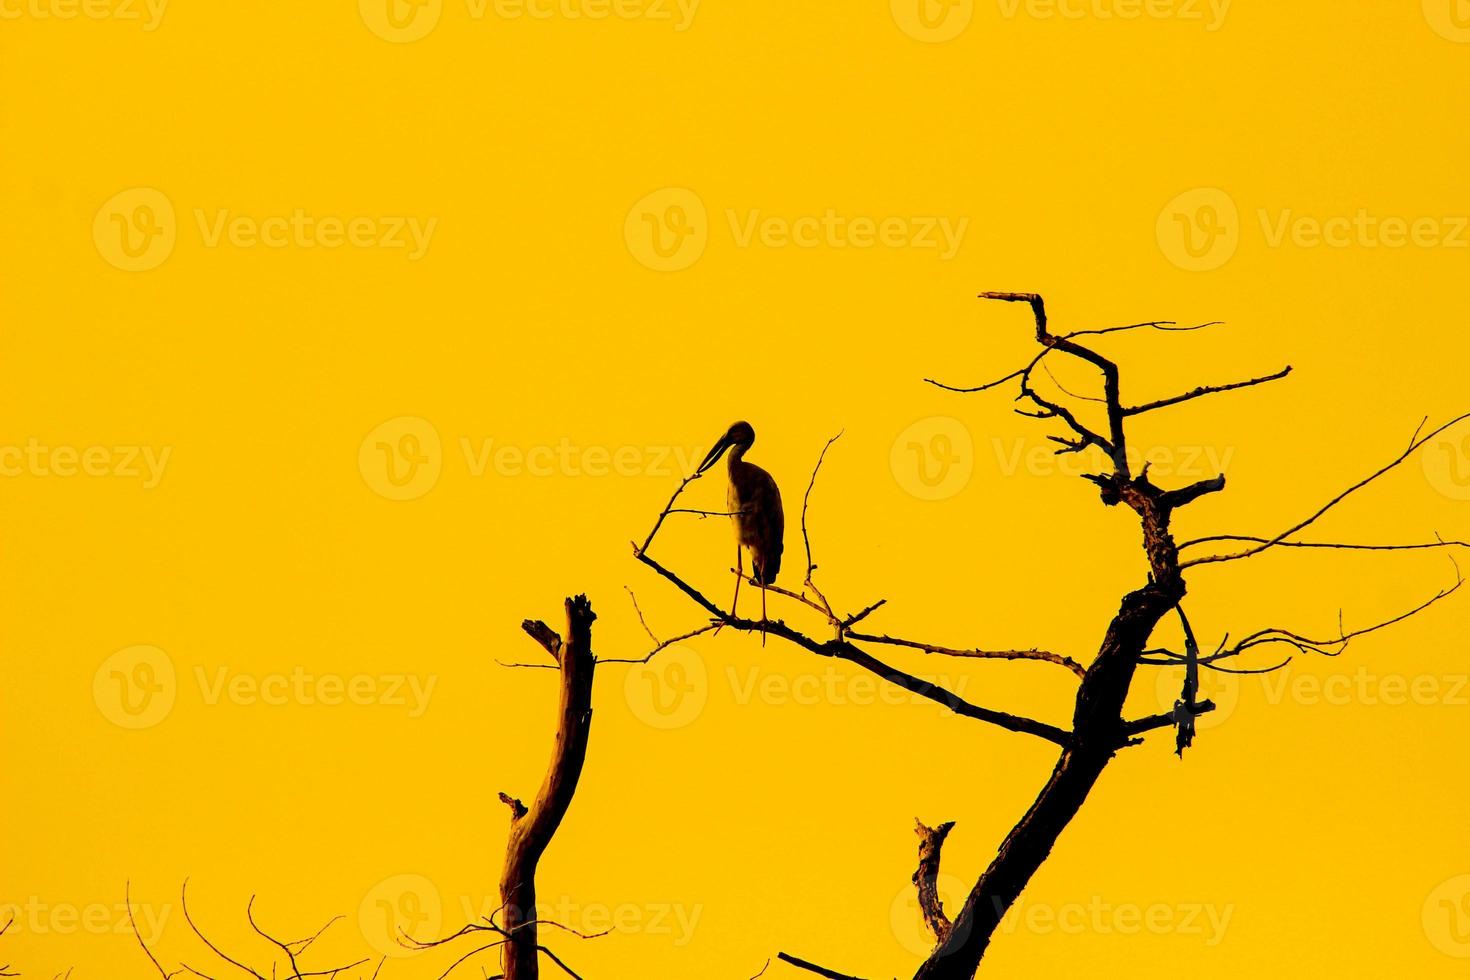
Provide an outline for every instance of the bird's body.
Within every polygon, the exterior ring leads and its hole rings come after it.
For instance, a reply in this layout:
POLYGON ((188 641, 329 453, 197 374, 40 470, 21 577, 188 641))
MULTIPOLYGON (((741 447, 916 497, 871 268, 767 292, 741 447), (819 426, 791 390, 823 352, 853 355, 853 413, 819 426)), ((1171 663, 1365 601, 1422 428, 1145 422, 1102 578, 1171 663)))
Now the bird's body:
POLYGON ((755 441, 754 428, 745 422, 736 422, 708 454, 698 472, 706 470, 728 450, 729 487, 727 501, 737 540, 736 588, 730 615, 736 615, 740 580, 743 576, 743 550, 750 550, 754 584, 762 588, 762 623, 765 624, 765 589, 773 584, 780 569, 784 545, 784 516, 779 489, 775 481, 767 471, 743 458, 755 441))
POLYGON ((727 500, 739 545, 750 550, 754 580, 760 585, 773 584, 780 569, 784 545, 784 516, 779 489, 769 473, 757 465, 744 461, 739 450, 730 455, 728 468, 730 480, 727 500))

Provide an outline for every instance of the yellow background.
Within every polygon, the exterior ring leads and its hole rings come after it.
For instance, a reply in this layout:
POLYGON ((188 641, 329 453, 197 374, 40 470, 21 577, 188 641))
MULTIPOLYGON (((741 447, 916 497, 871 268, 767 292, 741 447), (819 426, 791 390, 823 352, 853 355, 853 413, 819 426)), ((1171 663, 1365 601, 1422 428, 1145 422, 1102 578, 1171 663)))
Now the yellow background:
MULTIPOLYGON (((117 909, 125 891, 163 922, 159 958, 222 972, 184 927, 176 896, 186 876, 200 924, 257 963, 270 951, 243 923, 252 892, 263 926, 296 939, 341 912, 313 964, 371 954, 384 903, 447 931, 490 908, 509 817, 496 792, 532 795, 549 753, 553 675, 496 665, 540 655, 517 627, 526 615, 558 623, 563 595, 590 593, 602 657, 640 656, 650 647, 623 586, 662 637, 699 625, 699 611, 630 558, 679 476, 668 449, 700 453, 737 417, 750 420, 791 515, 785 583, 804 565, 794 513, 822 442, 843 429, 815 490, 812 526, 823 583, 845 610, 887 597, 871 627, 954 645, 1042 646, 1088 659, 1121 595, 1145 574, 1135 522, 1043 457, 1024 457, 1052 429, 1009 414, 1010 395, 951 396, 920 379, 988 380, 1029 358, 1027 311, 974 299, 982 288, 1042 291, 1060 329, 1160 319, 1228 322, 1202 333, 1113 338, 1129 401, 1295 365, 1291 380, 1139 420, 1133 442, 1172 458, 1179 482, 1210 474, 1190 453, 1228 460, 1229 488, 1181 516, 1180 533, 1276 532, 1401 450, 1418 420, 1466 410, 1465 186, 1468 38, 1450 2, 1235 3, 1217 23, 1206 5, 1070 5, 1077 18, 995 1, 929 8, 937 42, 902 4, 704 0, 692 19, 531 17, 444 0, 421 40, 389 40, 371 3, 171 3, 153 31, 107 7, 65 20, 66 0, 25 0, 1 24, 0 444, 170 449, 163 478, 43 475, 33 466, 0 480, 1 901, 20 909, 0 957, 33 977, 150 977, 117 909), (391 248, 208 245, 196 217, 292 215, 438 220, 426 255, 391 248), (969 219, 960 250, 740 242, 730 218, 822 216, 969 219), (427 708, 205 697, 197 677, 413 677, 435 684, 427 708), (163 651, 177 685, 160 721, 135 730, 116 723, 104 661, 139 644, 163 651), (119 269, 106 203, 133 188, 155 188, 173 208, 173 250, 144 272, 119 269), (415 500, 386 500, 365 439, 387 420, 438 434, 437 479, 415 500), (1360 211, 1439 228, 1439 246, 1271 240, 1281 216, 1323 220, 1360 211), (695 259, 677 271, 655 271, 634 205, 668 188, 693 192, 695 259), (569 451, 542 476, 503 459, 475 475, 461 443, 569 451), (1220 252, 1193 259, 1169 233, 1214 214, 1220 252), (960 473, 937 494, 919 478, 912 443, 960 473), (622 450, 632 474, 588 475, 589 450, 622 450)), ((1452 977, 1470 954, 1470 818, 1465 601, 1459 596, 1415 621, 1281 676, 1214 687, 1224 709, 1181 764, 1166 731, 1120 757, 1024 897, 1043 911, 997 938, 983 975, 1452 977), (1393 679, 1436 687, 1423 704, 1389 704, 1393 679), (1184 923, 1191 907, 1231 916, 1222 937, 1184 923), (1101 908, 1082 928, 1047 927, 1052 913, 1101 908), (1130 912, 1162 908, 1172 927, 1130 929, 1130 912), (1337 677, 1348 697, 1313 696, 1310 679, 1337 677)), ((1050 747, 913 703, 885 704, 859 675, 786 646, 728 634, 691 641, 648 674, 600 668, 591 758, 571 813, 541 867, 540 895, 585 929, 620 914, 613 936, 547 939, 585 977, 749 977, 780 948, 865 977, 908 976, 916 964, 912 819, 959 821, 945 853, 946 890, 972 882, 1050 770, 1050 747)), ((1454 580, 1444 554, 1369 556, 1285 552, 1190 572, 1192 615, 1205 643, 1273 624, 1321 632, 1399 612, 1454 580)), ((1463 430, 1336 512, 1322 534, 1372 542, 1467 534, 1463 430)), ((887 650, 895 663, 960 684, 972 700, 1065 722, 1073 684, 1052 665, 950 662, 887 650)), ((731 539, 723 522, 681 517, 664 529, 656 552, 724 601, 731 539)), ((443 953, 389 962, 382 978, 438 976, 443 953)), ((1135 687, 1140 714, 1175 696, 1148 668, 1135 687)), ((719 474, 690 488, 691 505, 722 507, 719 474)), ((809 615, 776 599, 771 612, 821 632, 809 615)))

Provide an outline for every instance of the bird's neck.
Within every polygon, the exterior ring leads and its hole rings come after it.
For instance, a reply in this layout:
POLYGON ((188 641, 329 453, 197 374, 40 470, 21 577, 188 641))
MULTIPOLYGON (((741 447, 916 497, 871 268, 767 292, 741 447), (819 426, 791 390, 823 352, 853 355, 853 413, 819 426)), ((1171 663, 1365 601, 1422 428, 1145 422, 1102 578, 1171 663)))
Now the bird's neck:
POLYGON ((749 447, 744 445, 734 445, 728 455, 728 468, 733 471, 743 460, 743 457, 749 447))

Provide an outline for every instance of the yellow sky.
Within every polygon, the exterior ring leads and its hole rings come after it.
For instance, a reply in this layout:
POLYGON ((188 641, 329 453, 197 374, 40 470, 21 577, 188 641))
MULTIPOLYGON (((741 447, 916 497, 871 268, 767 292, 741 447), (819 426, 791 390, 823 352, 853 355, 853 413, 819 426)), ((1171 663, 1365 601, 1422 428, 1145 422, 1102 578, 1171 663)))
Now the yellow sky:
MULTIPOLYGON (((490 911, 509 818, 495 794, 532 795, 549 753, 553 675, 496 664, 537 658, 520 619, 557 619, 564 595, 589 593, 602 657, 639 657, 650 647, 624 586, 662 637, 699 626, 700 611, 630 557, 685 469, 738 417, 759 432, 751 457, 777 477, 791 517, 785 585, 804 565, 794 516, 821 445, 841 429, 813 495, 811 528, 825 588, 845 610, 888 599, 873 628, 953 645, 1039 646, 1088 659, 1121 596, 1145 575, 1136 524, 1046 451, 1048 426, 1012 415, 1010 394, 950 395, 921 381, 988 381, 1032 356, 1027 311, 974 299, 984 289, 1041 291, 1059 329, 1153 320, 1226 321, 1208 332, 1111 338, 1130 402, 1295 366, 1290 380, 1141 419, 1133 442, 1170 486, 1224 471, 1230 486, 1182 515, 1180 534, 1277 532, 1399 452, 1419 421, 1466 411, 1467 136, 1462 97, 1470 68, 1470 12, 1454 1, 1257 4, 1177 0, 783 3, 772 0, 333 0, 327 4, 0 0, 0 223, 0 716, 3 720, 0 901, 17 912, 0 957, 31 977, 150 977, 119 910, 126 881, 162 960, 210 968, 182 919, 178 889, 217 939, 264 958, 243 917, 252 893, 264 925, 295 938, 339 913, 321 959, 376 955, 392 922, 426 936, 490 911)), ((1209 679, 1221 708, 1181 763, 1167 731, 1120 756, 1001 931, 981 975, 1265 977, 1459 977, 1470 954, 1468 605, 1458 597, 1400 628, 1267 678, 1209 679)), ((540 875, 551 915, 604 938, 554 945, 587 978, 750 977, 780 948, 869 978, 910 975, 925 950, 911 892, 915 818, 958 821, 944 854, 947 895, 970 884, 1051 769, 1051 748, 888 693, 851 668, 730 631, 681 644, 644 669, 600 668, 588 771, 540 875)), ((1392 616, 1455 580, 1444 553, 1367 556, 1289 552, 1190 572, 1190 611, 1203 643, 1273 625, 1321 632, 1392 616)), ((1323 535, 1372 542, 1467 535, 1470 445, 1461 429, 1323 521, 1323 535)), ((961 662, 885 653, 987 705, 1066 722, 1073 682, 1054 665, 961 662)), ((724 521, 682 517, 660 532, 659 556, 724 600, 731 539, 724 521)), ((1179 675, 1149 668, 1134 687, 1140 714, 1176 697, 1179 675)), ((393 960, 382 980, 438 976, 442 953, 393 960)), ((690 506, 721 509, 724 489, 712 478, 690 487, 690 506)), ((822 632, 798 607, 771 612, 822 632)))

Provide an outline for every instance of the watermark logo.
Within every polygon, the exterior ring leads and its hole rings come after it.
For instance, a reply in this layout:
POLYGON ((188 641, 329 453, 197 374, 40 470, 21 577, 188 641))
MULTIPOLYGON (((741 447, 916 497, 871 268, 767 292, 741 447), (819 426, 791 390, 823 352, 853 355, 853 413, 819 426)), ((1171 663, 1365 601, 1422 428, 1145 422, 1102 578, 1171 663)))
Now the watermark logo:
MULTIPOLYGON (((371 706, 404 709, 411 720, 424 716, 438 682, 437 675, 399 674, 315 674, 298 665, 287 672, 256 674, 232 669, 227 665, 204 666, 195 664, 190 675, 204 705, 211 707, 227 704, 242 707, 299 705, 306 707, 371 706)), ((169 716, 182 689, 173 659, 156 646, 138 645, 118 651, 100 665, 93 678, 93 698, 103 716, 124 728, 139 729, 157 726, 169 716)))
POLYGON ((965 217, 954 219, 946 216, 882 217, 843 214, 830 207, 818 214, 808 214, 792 217, 765 214, 761 209, 727 209, 725 215, 735 245, 741 249, 757 245, 769 249, 871 249, 877 247, 892 250, 906 249, 935 251, 941 261, 950 261, 958 254, 969 226, 969 219, 965 217))
POLYGON ((1431 485, 1444 496, 1456 500, 1470 500, 1470 434, 1455 438, 1446 435, 1439 437, 1424 447, 1421 453, 1421 460, 1426 477, 1431 485))
POLYGON ((918 420, 901 432, 893 442, 890 453, 890 468, 899 486, 920 500, 937 501, 953 497, 968 485, 974 470, 975 456, 972 434, 961 421, 951 417, 936 416, 918 420))
MULTIPOLYGON (((734 248, 781 250, 869 250, 873 249, 931 251, 942 261, 951 261, 960 251, 970 223, 970 218, 928 215, 872 215, 845 213, 830 207, 814 212, 789 215, 770 214, 759 208, 728 208, 723 209, 724 224, 734 248)), ((704 200, 686 188, 664 188, 642 198, 625 217, 624 237, 629 250, 640 263, 656 271, 671 272, 686 269, 702 257, 713 231, 704 200)))
POLYGON ((1264 240, 1270 248, 1279 248, 1285 245, 1303 249, 1325 246, 1334 249, 1399 249, 1404 247, 1462 249, 1470 248, 1470 217, 1459 215, 1405 217, 1397 215, 1379 215, 1362 206, 1352 212, 1323 217, 1299 214, 1289 208, 1274 211, 1264 208, 1258 209, 1258 218, 1264 240))
POLYGON ((102 258, 119 269, 130 272, 148 271, 161 265, 172 254, 177 238, 177 223, 173 204, 163 192, 151 187, 136 187, 119 192, 101 206, 94 217, 93 240, 102 258))
POLYGON ((894 21, 903 32, 916 40, 927 43, 942 43, 955 39, 968 28, 974 16, 974 0, 890 0, 890 7, 894 21))
POLYGON ((26 19, 71 21, 79 18, 92 21, 138 22, 145 33, 151 33, 159 27, 170 0, 0 0, 0 21, 26 19))
POLYGON ((356 674, 349 677, 333 673, 313 674, 298 665, 288 673, 255 674, 235 671, 223 665, 209 669, 196 665, 192 671, 205 705, 214 706, 224 703, 245 707, 260 705, 278 707, 290 705, 335 707, 345 705, 405 708, 410 719, 420 718, 427 710, 438 680, 437 675, 397 674, 356 674))
POLYGON ((1462 959, 1470 958, 1470 873, 1448 879, 1435 888, 1426 899, 1422 909, 1422 922, 1425 933, 1431 944, 1442 953, 1450 957, 1462 959))
MULTIPOLYGON (((401 251, 409 261, 419 261, 426 255, 438 226, 438 218, 407 215, 356 214, 347 216, 312 213, 299 206, 287 212, 261 215, 243 214, 227 208, 196 208, 191 208, 192 224, 204 249, 339 249, 401 251)), ((176 246, 181 230, 172 200, 156 188, 139 187, 119 192, 101 206, 93 219, 93 239, 101 257, 118 268, 132 272, 151 271, 168 259, 176 246)))
POLYGON ((489 13, 502 20, 571 21, 641 20, 651 22, 672 24, 675 32, 682 33, 691 27, 702 0, 465 0, 469 15, 474 20, 481 20, 489 13))
POLYGON ((625 444, 616 446, 580 445, 563 436, 556 445, 544 444, 525 446, 501 442, 493 438, 472 439, 462 436, 458 441, 468 475, 476 479, 491 474, 507 478, 531 477, 541 479, 557 476, 573 478, 589 477, 593 478, 682 477, 691 474, 704 454, 702 449, 679 446, 656 445, 642 446, 625 444))
POLYGON ((626 215, 624 230, 625 241, 632 255, 644 266, 659 272, 680 271, 693 265, 704 253, 709 237, 708 215, 702 199, 692 190, 671 187, 657 190, 638 201, 626 215))
MULTIPOLYGON (((666 940, 675 948, 683 948, 691 943, 704 911, 704 904, 681 902, 627 902, 610 905, 602 903, 584 903, 565 894, 549 900, 539 895, 530 917, 547 924, 551 923, 589 935, 619 934, 658 937, 666 940)), ((467 921, 480 922, 496 917, 502 906, 497 896, 459 896, 462 917, 467 921)))
POLYGON ((23 444, 0 444, 0 478, 71 478, 79 476, 98 478, 140 479, 143 490, 151 490, 159 486, 172 454, 172 446, 47 445, 32 436, 23 444))
POLYGON ((1334 672, 1323 676, 1297 672, 1294 663, 1281 669, 1256 676, 1267 704, 1275 706, 1286 702, 1305 707, 1430 707, 1439 706, 1463 708, 1470 707, 1470 674, 1426 674, 1376 673, 1363 664, 1350 671, 1334 672))
MULTIPOLYGON (((492 17, 498 21, 568 22, 639 21, 672 25, 675 32, 686 32, 692 25, 702 0, 463 0, 464 12, 470 22, 480 22, 492 17)), ((438 26, 443 12, 443 0, 359 0, 360 14, 368 29, 384 40, 395 43, 410 43, 423 39, 438 26)))
POLYGON ((691 648, 675 645, 660 652, 646 663, 632 666, 625 675, 624 684, 625 699, 634 716, 653 728, 671 730, 686 727, 700 717, 708 701, 710 686, 707 668, 702 658, 691 648))
POLYGON ((1455 43, 1470 43, 1470 0, 1423 0, 1424 15, 1431 28, 1442 37, 1455 43))
POLYGON ((1156 226, 1157 241, 1164 255, 1175 265, 1188 271, 1210 271, 1222 267, 1234 256, 1240 241, 1240 221, 1237 207, 1232 197, 1219 188, 1198 188, 1182 193, 1169 202, 1159 214, 1156 226))
POLYGON ((70 902, 51 902, 33 894, 24 901, 0 905, 0 925, 11 923, 17 933, 26 933, 37 936, 132 936, 135 923, 137 931, 146 943, 152 944, 161 937, 173 908, 167 904, 133 903, 130 911, 128 904, 96 902, 81 904, 70 902))
MULTIPOLYGON (((476 479, 494 477, 510 479, 587 478, 679 478, 692 474, 705 449, 696 446, 580 444, 565 436, 554 443, 519 444, 492 437, 459 436, 454 442, 459 452, 448 451, 439 433, 428 420, 415 416, 403 416, 380 424, 363 439, 358 450, 359 469, 368 488, 390 500, 415 500, 434 488, 448 466, 456 475, 476 479)), ((0 467, 3 467, 3 447, 0 447, 0 467)))
MULTIPOLYGON (((1193 445, 1139 447, 1131 445, 1125 450, 1132 472, 1141 472, 1146 465, 1154 479, 1165 478, 1182 482, 1200 480, 1226 473, 1235 455, 1235 448, 1193 445)), ((1047 478, 1060 475, 1075 478, 1097 470, 1096 461, 1081 453, 1057 454, 1054 444, 1038 444, 1023 438, 1014 439, 1008 444, 999 437, 992 437, 991 444, 1000 475, 1008 478, 1020 475, 1047 478)))
POLYGON ((369 30, 384 40, 395 43, 411 43, 426 37, 438 24, 442 14, 443 0, 359 0, 359 11, 363 21, 369 30))
POLYGON ((98 668, 93 679, 93 700, 104 717, 123 728, 138 730, 149 728, 161 723, 172 711, 177 695, 177 679, 173 661, 162 649, 148 645, 136 645, 118 651, 106 659, 98 668))
MULTIPOLYGON (((1324 214, 1302 214, 1291 208, 1255 208, 1262 243, 1268 248, 1394 250, 1408 248, 1425 249, 1470 250, 1470 214, 1415 215, 1384 214, 1365 207, 1324 214)), ((1179 195, 1165 207, 1158 218, 1157 235, 1161 251, 1175 266, 1191 271, 1208 271, 1220 268, 1234 256, 1243 234, 1241 216, 1233 198, 1217 188, 1199 188, 1179 195)))
POLYGON ((278 250, 291 248, 336 250, 345 247, 360 250, 403 250, 409 262, 419 261, 426 255, 438 225, 438 219, 406 215, 354 215, 349 217, 313 214, 298 206, 288 214, 256 215, 234 213, 229 208, 193 209, 194 221, 204 246, 211 249, 227 246, 238 249, 264 248, 278 250))
POLYGON ((1235 905, 1194 902, 1112 902, 1095 895, 1085 902, 1077 901, 1055 904, 1019 899, 1007 909, 1001 920, 999 930, 1005 936, 1020 931, 1040 936, 1058 935, 1067 936, 1093 935, 1130 937, 1142 935, 1196 937, 1207 948, 1217 947, 1223 941, 1235 912, 1235 905))
POLYGON ((422 943, 439 939, 443 916, 442 896, 433 882, 422 875, 398 874, 379 882, 364 897, 358 909, 358 926, 365 940, 382 955, 401 958, 415 955, 421 951, 405 939, 422 943))
POLYGON ((442 469, 443 455, 439 433, 431 423, 421 417, 401 416, 382 423, 369 432, 360 445, 358 459, 360 472, 369 488, 388 500, 405 501, 417 499, 431 491, 438 482, 442 469))
MULTIPOLYGON (((879 704, 891 706, 930 706, 948 713, 948 707, 938 708, 933 700, 867 672, 852 673, 829 665, 819 672, 804 672, 793 675, 768 671, 760 665, 752 665, 742 669, 732 666, 725 667, 725 678, 735 703, 742 706, 756 703, 779 707, 853 707, 864 708, 879 704)), ((964 697, 970 680, 967 676, 952 677, 921 674, 921 679, 958 697, 964 697)))
POLYGON ((1233 0, 998 0, 1003 18, 1012 19, 1023 12, 1030 18, 1041 20, 1059 19, 1074 21, 1085 19, 1131 21, 1145 19, 1203 23, 1206 32, 1212 33, 1221 30, 1233 0))

